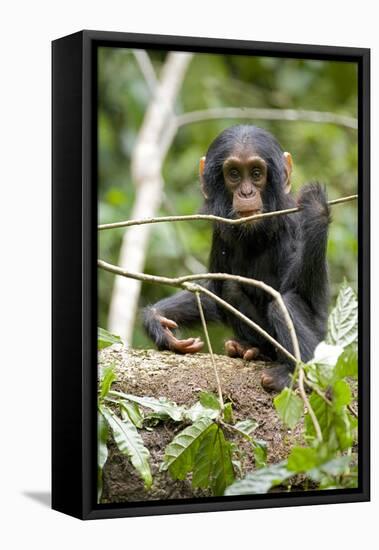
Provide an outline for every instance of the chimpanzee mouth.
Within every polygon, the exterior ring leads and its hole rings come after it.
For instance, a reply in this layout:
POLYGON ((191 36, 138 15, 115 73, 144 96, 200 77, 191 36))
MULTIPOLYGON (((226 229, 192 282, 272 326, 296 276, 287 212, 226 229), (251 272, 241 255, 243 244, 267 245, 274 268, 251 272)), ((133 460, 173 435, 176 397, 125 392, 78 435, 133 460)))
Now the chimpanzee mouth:
POLYGON ((242 218, 249 217, 255 215, 261 214, 263 212, 259 209, 254 210, 244 211, 237 212, 238 217, 242 218))

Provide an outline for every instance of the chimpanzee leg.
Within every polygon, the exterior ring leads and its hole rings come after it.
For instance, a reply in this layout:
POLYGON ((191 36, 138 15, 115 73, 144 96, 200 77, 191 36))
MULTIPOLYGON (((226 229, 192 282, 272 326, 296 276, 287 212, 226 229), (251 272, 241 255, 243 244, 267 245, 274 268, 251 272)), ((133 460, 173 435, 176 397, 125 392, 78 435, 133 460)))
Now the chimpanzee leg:
MULTIPOLYGON (((299 344, 301 359, 304 361, 311 359, 314 350, 320 339, 315 332, 313 315, 311 310, 298 294, 293 292, 289 292, 283 295, 283 299, 286 306, 292 319, 299 344)), ((262 377, 262 385, 266 390, 273 391, 281 391, 285 386, 289 385, 291 378, 290 376, 294 369, 294 363, 281 352, 277 351, 277 358, 281 365, 264 370, 262 377)), ((271 333, 276 340, 286 349, 294 355, 294 351, 289 331, 284 319, 283 314, 277 303, 273 301, 270 304, 268 310, 268 317, 271 328, 271 333)))
MULTIPOLYGON (((179 327, 189 327, 199 322, 200 319, 196 296, 192 293, 188 291, 183 291, 164 299, 151 306, 146 307, 143 311, 143 324, 146 331, 149 336, 155 343, 159 350, 169 350, 179 353, 195 353, 201 350, 204 344, 199 338, 190 338, 183 340, 177 339, 174 335, 173 330, 179 327)), ((221 320, 220 319, 216 303, 209 297, 202 295, 201 302, 206 320, 209 322, 221 320)), ((212 291, 211 285, 205 285, 212 291)))

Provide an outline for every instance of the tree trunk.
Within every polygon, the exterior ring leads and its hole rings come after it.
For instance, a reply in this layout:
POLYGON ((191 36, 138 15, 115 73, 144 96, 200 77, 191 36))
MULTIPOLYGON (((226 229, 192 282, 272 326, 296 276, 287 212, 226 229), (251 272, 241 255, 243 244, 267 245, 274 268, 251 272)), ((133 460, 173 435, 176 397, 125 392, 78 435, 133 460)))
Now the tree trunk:
MULTIPOLYGON (((114 347, 101 351, 99 361, 101 365, 114 364, 117 377, 114 389, 138 396, 164 397, 179 404, 192 405, 198 400, 199 393, 205 390, 217 394, 217 390, 213 368, 209 354, 177 355, 170 352, 159 352, 152 350, 117 349, 114 347)), ((232 359, 225 356, 216 355, 215 359, 221 381, 225 402, 232 401, 234 420, 255 419, 258 423, 258 427, 254 433, 254 438, 266 440, 268 450, 268 463, 276 463, 288 456, 291 447, 295 444, 301 444, 301 425, 291 431, 284 427, 280 421, 273 406, 273 394, 265 393, 260 384, 260 376, 263 368, 271 366, 261 362, 245 362, 239 359, 232 359)), ((167 472, 159 472, 159 467, 164 455, 165 447, 185 425, 171 421, 159 424, 150 431, 144 429, 139 431, 151 455, 151 465, 154 482, 149 492, 144 489, 143 484, 127 458, 120 453, 111 439, 109 443, 109 457, 104 468, 103 483, 103 502, 118 502, 160 500, 209 496, 206 492, 192 489, 190 479, 183 481, 173 481, 167 472)), ((243 452, 241 460, 244 474, 255 469, 254 460, 250 443, 240 437, 228 432, 227 436, 236 443, 243 452)))
MULTIPOLYGON (((162 199, 163 181, 161 170, 164 159, 176 132, 176 127, 171 124, 174 116, 174 104, 193 54, 181 52, 172 52, 167 55, 160 79, 156 86, 153 98, 148 107, 136 142, 131 161, 132 176, 136 187, 136 196, 131 215, 131 219, 137 219, 143 217, 149 218, 155 215, 162 199)), ((109 312, 108 327, 112 333, 120 335, 125 341, 127 345, 131 345, 132 334, 140 291, 141 281, 120 277, 115 277, 109 312)), ((126 230, 123 238, 119 258, 118 265, 127 266, 130 270, 138 272, 143 271, 151 226, 134 226, 126 230)))

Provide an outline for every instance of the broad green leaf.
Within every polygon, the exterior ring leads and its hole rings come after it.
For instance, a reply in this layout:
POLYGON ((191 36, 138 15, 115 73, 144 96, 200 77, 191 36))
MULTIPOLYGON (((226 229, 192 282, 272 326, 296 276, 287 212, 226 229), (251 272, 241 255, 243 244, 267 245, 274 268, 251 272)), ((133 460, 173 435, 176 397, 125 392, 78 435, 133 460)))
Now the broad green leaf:
POLYGON ((126 414, 133 424, 138 428, 142 428, 143 424, 144 418, 141 412, 137 403, 127 401, 123 400, 119 402, 121 411, 121 415, 124 420, 126 414))
POLYGON ((349 420, 349 416, 345 408, 340 412, 334 414, 333 419, 333 426, 338 443, 338 447, 340 451, 344 451, 352 447, 353 443, 353 431, 349 420))
MULTIPOLYGON (((344 473, 346 469, 351 461, 351 456, 341 456, 328 461, 324 463, 319 465, 315 468, 309 471, 308 474, 311 479, 317 482, 321 482, 325 475, 330 476, 338 476, 344 473)), ((325 482, 322 483, 325 485, 325 482)))
POLYGON ((303 403, 301 399, 295 393, 291 388, 285 387, 279 395, 274 398, 274 404, 277 412, 282 422, 286 425, 291 429, 293 429, 299 421, 303 413, 303 403))
POLYGON ((225 438, 222 429, 214 423, 209 427, 201 441, 197 452, 194 459, 192 483, 193 487, 210 488, 215 496, 223 495, 225 488, 234 481, 234 471, 233 467, 231 445, 225 438))
POLYGON ((358 374, 358 357, 357 346, 353 345, 345 349, 338 359, 335 369, 335 379, 341 379, 347 377, 357 378, 358 374))
POLYGON ((98 439, 97 444, 98 455, 97 466, 97 498, 99 503, 101 499, 103 488, 103 468, 105 464, 108 457, 107 438, 108 440, 108 425, 101 413, 98 413, 97 434, 98 439))
POLYGON ((338 295, 335 308, 332 311, 329 317, 328 326, 328 332, 327 341, 331 344, 339 345, 345 347, 352 343, 357 341, 358 333, 358 302, 355 293, 351 287, 344 283, 341 288, 338 295))
POLYGON ((118 392, 111 392, 111 395, 136 403, 144 407, 152 409, 154 412, 159 413, 166 414, 175 421, 180 421, 184 419, 185 415, 185 408, 176 404, 175 402, 171 402, 165 398, 161 398, 157 399, 152 397, 140 397, 125 393, 116 391, 118 392))
POLYGON ((207 408, 216 409, 220 410, 221 408, 220 403, 218 397, 214 394, 210 392, 202 391, 199 396, 199 400, 203 407, 207 408))
POLYGON ((258 423, 256 420, 252 419, 247 419, 238 422, 233 426, 245 435, 248 436, 258 427, 258 423))
POLYGON ((325 390, 330 385, 334 378, 335 374, 335 366, 339 357, 343 352, 343 347, 332 345, 322 342, 315 348, 314 356, 310 362, 305 365, 305 371, 310 381, 319 385, 325 390))
POLYGON ((120 337, 112 334, 106 330, 99 327, 98 328, 98 349, 100 350, 110 346, 117 343, 121 344, 123 343, 120 337))
MULTIPOLYGON (((312 392, 309 398, 310 404, 316 416, 320 426, 323 437, 326 441, 329 437, 329 430, 332 419, 332 411, 330 406, 318 395, 314 392, 312 392)), ((309 437, 314 438, 316 435, 313 424, 308 412, 305 416, 305 425, 306 435, 309 437)))
POLYGON ((116 378, 116 376, 114 372, 114 366, 112 363, 112 365, 103 369, 102 374, 102 378, 99 385, 100 395, 100 399, 104 398, 109 393, 111 386, 113 382, 116 378))
POLYGON ((343 347, 339 345, 332 345, 325 342, 320 342, 315 349, 313 358, 309 363, 313 363, 325 365, 332 367, 335 366, 339 357, 343 351, 343 347))
POLYGON ((319 466, 320 470, 321 470, 327 474, 335 476, 343 474, 348 466, 351 460, 351 456, 342 456, 331 460, 319 466))
POLYGON ((192 483, 193 487, 204 488, 209 488, 212 483, 213 461, 214 450, 215 450, 218 428, 217 424, 212 423, 205 432, 198 447, 198 449, 194 457, 192 483))
POLYGON ((317 450, 315 448, 307 447, 294 447, 289 455, 288 460, 287 468, 293 472, 299 473, 308 471, 315 467, 319 461, 317 450))
POLYGON ((254 439, 253 444, 253 448, 255 463, 256 467, 259 468, 266 467, 267 463, 267 444, 264 440, 260 440, 254 439))
POLYGON ((150 453, 145 446, 141 437, 133 423, 127 417, 124 421, 119 418, 111 411, 107 407, 101 406, 100 411, 103 416, 112 430, 115 442, 122 453, 129 457, 131 462, 140 475, 144 482, 146 488, 150 488, 152 484, 152 477, 150 469, 149 460, 150 453))
POLYGON ((349 384, 344 380, 338 380, 333 387, 333 405, 337 409, 350 404, 352 398, 351 391, 349 384))
POLYGON ((230 486, 226 490, 224 494, 227 496, 250 494, 263 494, 268 492, 271 488, 280 484, 293 475, 286 467, 286 462, 282 462, 277 464, 269 466, 265 468, 261 468, 252 473, 249 473, 244 479, 236 481, 230 486))
POLYGON ((161 469, 165 470, 169 469, 170 473, 174 479, 184 479, 189 472, 193 470, 194 457, 199 447, 202 438, 205 434, 207 430, 213 423, 212 419, 205 417, 198 419, 195 423, 187 427, 176 436, 168 445, 165 450, 165 454, 161 469))
POLYGON ((207 408, 203 406, 200 402, 196 402, 195 404, 188 409, 184 411, 184 418, 189 420, 194 423, 195 421, 202 417, 207 417, 213 419, 215 419, 220 416, 220 409, 207 408))
POLYGON ((225 404, 223 412, 223 417, 224 421, 230 424, 234 423, 233 422, 233 413, 232 402, 231 404, 230 402, 225 404))

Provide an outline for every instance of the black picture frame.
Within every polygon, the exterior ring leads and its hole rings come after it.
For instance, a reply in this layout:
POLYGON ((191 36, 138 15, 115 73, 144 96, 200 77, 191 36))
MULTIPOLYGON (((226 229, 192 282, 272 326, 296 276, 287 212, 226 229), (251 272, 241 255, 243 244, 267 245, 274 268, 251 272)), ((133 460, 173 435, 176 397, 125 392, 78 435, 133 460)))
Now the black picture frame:
POLYGON ((52 146, 53 166, 52 171, 53 249, 52 376, 52 508, 81 519, 89 519, 212 511, 366 501, 370 498, 370 270, 370 50, 359 48, 256 42, 232 40, 106 32, 85 30, 52 42, 52 89, 53 101, 52 146), (96 265, 97 249, 97 50, 98 46, 105 46, 235 54, 266 55, 293 58, 352 61, 358 63, 359 87, 358 169, 359 217, 358 226, 359 238, 358 275, 359 285, 359 484, 358 489, 310 491, 303 494, 282 493, 233 497, 105 505, 96 504, 97 448, 96 414, 97 378, 97 269, 96 265))

